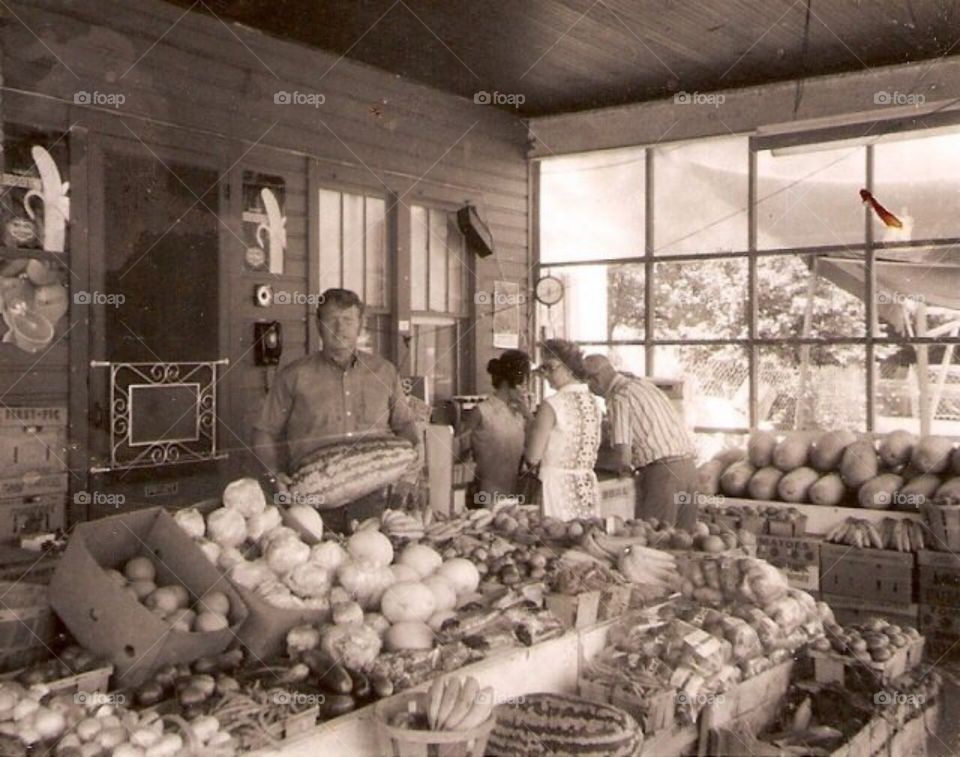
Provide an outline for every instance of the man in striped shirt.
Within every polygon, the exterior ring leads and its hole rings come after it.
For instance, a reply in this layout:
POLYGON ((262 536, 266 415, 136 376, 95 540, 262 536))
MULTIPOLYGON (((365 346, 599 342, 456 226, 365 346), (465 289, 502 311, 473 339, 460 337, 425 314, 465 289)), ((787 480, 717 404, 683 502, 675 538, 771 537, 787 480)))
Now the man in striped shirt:
POLYGON ((636 518, 653 518, 691 530, 697 520, 695 451, 691 435, 683 424, 682 420, 663 392, 647 379, 618 372, 606 356, 595 354, 586 357, 584 361, 588 385, 593 393, 605 399, 608 427, 608 447, 600 460, 607 459, 609 467, 622 474, 633 472, 637 494, 636 518))

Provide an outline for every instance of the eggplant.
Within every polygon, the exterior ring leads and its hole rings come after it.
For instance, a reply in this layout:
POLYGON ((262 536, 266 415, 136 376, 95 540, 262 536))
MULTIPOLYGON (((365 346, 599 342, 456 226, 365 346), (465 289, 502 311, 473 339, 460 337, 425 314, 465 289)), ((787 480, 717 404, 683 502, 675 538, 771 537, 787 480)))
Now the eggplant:
POLYGON ((352 672, 353 685, 352 694, 356 700, 361 702, 370 698, 373 692, 371 683, 367 676, 361 672, 352 672))
POLYGON ((356 701, 353 696, 346 694, 327 695, 323 702, 319 707, 319 716, 321 720, 328 720, 350 712, 356 707, 356 701))
POLYGON ((192 663, 192 668, 195 673, 202 674, 207 674, 212 673, 220 669, 220 663, 218 659, 213 657, 200 657, 192 663))
POLYGON ((314 649, 304 652, 302 657, 303 661, 315 675, 319 685, 332 694, 350 694, 354 686, 352 678, 346 668, 319 650, 314 649))
POLYGON ((142 706, 147 707, 154 705, 164 698, 164 690, 160 683, 156 681, 152 681, 144 684, 137 690, 136 697, 137 703, 142 706))
POLYGON ((378 673, 372 673, 369 678, 371 684, 376 695, 381 698, 392 696, 395 688, 392 680, 385 675, 378 673))
POLYGON ((219 669, 224 672, 228 672, 236 669, 244 662, 244 654, 242 649, 235 648, 222 653, 216 658, 219 669))

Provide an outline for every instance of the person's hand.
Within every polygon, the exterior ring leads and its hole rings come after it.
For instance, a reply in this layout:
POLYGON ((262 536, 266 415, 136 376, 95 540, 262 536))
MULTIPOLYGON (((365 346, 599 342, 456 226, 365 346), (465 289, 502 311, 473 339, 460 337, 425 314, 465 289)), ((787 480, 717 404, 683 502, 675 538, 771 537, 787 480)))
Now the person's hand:
POLYGON ((275 475, 278 492, 289 493, 289 488, 292 484, 292 478, 284 472, 281 472, 275 475))

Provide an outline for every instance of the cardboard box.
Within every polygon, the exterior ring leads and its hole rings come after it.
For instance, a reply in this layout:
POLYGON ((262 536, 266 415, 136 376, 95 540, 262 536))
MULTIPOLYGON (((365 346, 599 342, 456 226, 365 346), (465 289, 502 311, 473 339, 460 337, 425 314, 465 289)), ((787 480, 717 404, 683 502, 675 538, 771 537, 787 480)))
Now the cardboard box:
POLYGON ((119 687, 138 686, 158 667, 170 663, 186 663, 203 656, 218 654, 226 648, 247 616, 247 610, 237 593, 167 512, 160 508, 151 508, 81 524, 76 527, 50 583, 49 596, 51 605, 78 642, 91 652, 112 662, 116 669, 115 685, 119 687), (171 632, 168 624, 141 604, 107 575, 106 568, 120 568, 134 556, 149 556, 157 568, 157 585, 183 584, 195 599, 212 590, 224 591, 231 600, 230 628, 215 632, 199 633, 171 632))
POLYGON ((41 428, 26 426, 24 427, 0 427, 0 468, 6 476, 30 472, 45 473, 60 472, 66 469, 66 461, 67 455, 65 429, 59 428, 41 428))
POLYGON ((59 473, 50 473, 28 472, 17 476, 0 478, 0 499, 6 498, 27 497, 45 494, 62 493, 66 492, 68 487, 68 476, 67 472, 59 473))
POLYGON ((231 584, 246 605, 247 617, 237 632, 237 638, 246 651, 258 659, 266 660, 282 652, 285 648, 286 634, 295 626, 305 624, 316 624, 327 618, 330 612, 320 609, 301 609, 279 608, 268 603, 262 597, 243 587, 236 585, 225 579, 223 583, 231 584))
POLYGON ((812 565, 805 568, 797 569, 786 567, 779 568, 788 580, 789 587, 816 594, 820 592, 820 571, 818 565, 812 565))
POLYGON ((788 660, 754 677, 742 681, 716 697, 705 706, 700 717, 701 732, 705 734, 710 730, 719 728, 749 716, 751 726, 754 732, 758 732, 768 725, 779 713, 780 706, 788 690, 794 665, 794 660, 788 660))
POLYGON ((22 534, 51 532, 65 527, 66 496, 62 493, 58 493, 10 499, 0 499, 0 543, 9 544, 16 544, 22 534))
POLYGON ((582 628, 596 623, 599 615, 600 591, 591 591, 573 595, 569 595, 557 593, 550 593, 545 596, 545 607, 560 619, 566 628, 582 628))
POLYGON ((819 572, 821 540, 817 538, 767 535, 760 535, 757 539, 757 556, 762 559, 779 568, 788 568, 796 570, 803 570, 811 566, 815 566, 819 572))
POLYGON ((67 408, 63 406, 52 406, 48 407, 5 407, 0 410, 0 428, 17 428, 27 426, 31 426, 55 428, 65 428, 67 424, 67 408))
POLYGON ((914 554, 877 549, 855 548, 845 545, 822 543, 820 548, 821 562, 820 586, 823 593, 859 598, 863 600, 907 604, 916 602, 915 581, 916 575, 914 554))
POLYGON ((792 518, 783 520, 775 519, 768 519, 767 526, 767 533, 772 536, 801 538, 806 535, 806 530, 807 516, 802 514, 792 518))

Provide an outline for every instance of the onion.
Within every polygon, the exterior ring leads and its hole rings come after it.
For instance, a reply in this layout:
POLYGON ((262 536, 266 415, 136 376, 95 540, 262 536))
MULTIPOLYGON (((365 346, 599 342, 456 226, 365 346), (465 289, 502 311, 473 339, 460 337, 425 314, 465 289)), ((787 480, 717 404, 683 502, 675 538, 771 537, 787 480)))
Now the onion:
POLYGON ((165 734, 159 742, 149 748, 146 752, 146 757, 174 757, 183 747, 183 742, 181 737, 176 734, 165 734))
POLYGON ((15 721, 19 721, 33 714, 39 709, 40 705, 35 699, 25 698, 18 702, 13 709, 13 718, 15 721))
POLYGON ((102 729, 102 724, 100 720, 96 718, 86 718, 78 723, 75 730, 77 735, 82 741, 87 742, 93 740, 102 729))
POLYGON ((202 716, 194 719, 190 724, 195 734, 203 743, 207 743, 220 729, 220 723, 214 716, 202 716))
POLYGON ((43 709, 36 714, 34 722, 34 727, 42 740, 53 739, 57 737, 62 733, 66 726, 66 721, 64 715, 60 712, 48 709, 43 709))
POLYGON ((125 742, 127 737, 127 733, 125 729, 121 727, 113 727, 102 730, 97 736, 96 741, 103 749, 111 749, 125 742))
POLYGON ((111 757, 144 757, 145 751, 139 747, 129 743, 125 743, 115 747, 111 754, 111 757))
POLYGON ((161 738, 161 734, 152 728, 146 727, 141 727, 134 731, 130 736, 130 743, 134 745, 145 749, 150 747, 157 743, 161 738))

